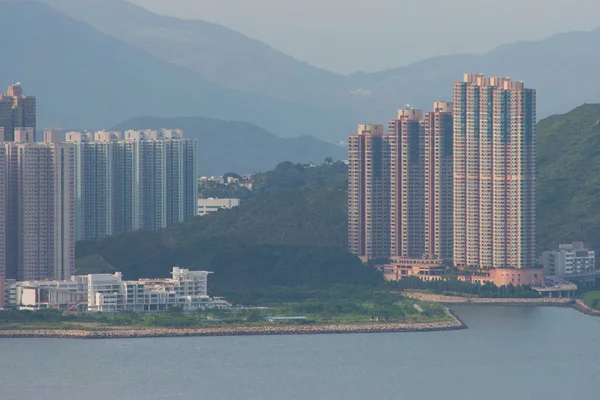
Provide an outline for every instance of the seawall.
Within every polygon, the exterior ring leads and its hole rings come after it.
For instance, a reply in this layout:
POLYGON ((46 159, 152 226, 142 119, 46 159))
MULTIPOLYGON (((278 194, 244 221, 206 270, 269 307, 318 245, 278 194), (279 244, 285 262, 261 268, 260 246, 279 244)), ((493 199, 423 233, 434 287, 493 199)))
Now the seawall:
POLYGON ((0 338, 63 338, 86 339, 108 339, 170 337, 234 336, 271 335, 327 334, 375 333, 414 332, 443 331, 466 329, 467 327, 451 310, 446 309, 447 314, 451 317, 450 321, 427 323, 378 323, 356 324, 306 325, 283 325, 239 327, 189 328, 156 328, 101 330, 66 329, 0 330, 0 338))
POLYGON ((572 305, 573 308, 585 314, 592 316, 600 316, 600 311, 594 309, 585 305, 583 301, 579 299, 577 299, 572 305))

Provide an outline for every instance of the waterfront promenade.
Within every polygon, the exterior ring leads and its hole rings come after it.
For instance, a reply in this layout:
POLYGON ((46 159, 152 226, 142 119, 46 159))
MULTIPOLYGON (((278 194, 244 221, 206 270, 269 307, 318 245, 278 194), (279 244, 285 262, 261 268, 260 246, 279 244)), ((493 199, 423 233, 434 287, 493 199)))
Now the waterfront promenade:
POLYGON ((412 291, 403 291, 402 294, 405 297, 422 301, 431 302, 435 302, 445 304, 462 304, 517 305, 546 306, 571 306, 576 302, 570 298, 484 298, 469 296, 450 296, 412 291))
POLYGON ((423 301, 440 303, 446 305, 494 305, 503 306, 507 305, 522 306, 542 306, 569 307, 588 315, 593 316, 600 316, 600 311, 594 309, 585 305, 583 301, 579 299, 565 298, 483 298, 471 296, 450 296, 419 292, 415 291, 405 291, 401 294, 408 298, 423 301))

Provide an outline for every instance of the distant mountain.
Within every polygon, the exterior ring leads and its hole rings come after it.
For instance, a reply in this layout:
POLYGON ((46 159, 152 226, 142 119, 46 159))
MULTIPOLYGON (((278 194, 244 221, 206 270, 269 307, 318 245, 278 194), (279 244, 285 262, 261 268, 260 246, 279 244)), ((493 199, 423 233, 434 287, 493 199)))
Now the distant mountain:
POLYGON ((0 1, 0 48, 5 56, 0 63, 1 87, 16 81, 22 82, 27 92, 38 97, 38 125, 95 129, 109 126, 131 117, 141 115, 168 117, 187 115, 203 115, 217 118, 246 121, 257 124, 281 136, 296 136, 310 134, 328 138, 336 131, 345 132, 350 126, 348 119, 335 112, 318 110, 296 103, 287 103, 262 96, 244 94, 223 88, 207 80, 194 71, 169 63, 139 49, 96 31, 89 25, 73 19, 38 1, 9 1, 0 1))
POLYGON ((190 68, 219 85, 247 93, 259 94, 281 100, 318 106, 328 109, 347 102, 351 97, 345 86, 345 76, 320 69, 299 61, 274 49, 263 43, 220 25, 200 20, 184 20, 155 14, 148 10, 124 0, 43 0, 59 11, 89 24, 99 31, 124 41, 172 63, 190 68))
POLYGON ((569 243, 573 241, 584 241, 593 248, 600 249, 600 173, 600 104, 587 104, 561 115, 554 115, 539 122, 537 129, 538 168, 537 183, 537 220, 539 251, 554 249, 559 243, 569 243))
POLYGON ((197 138, 198 158, 198 172, 203 175, 219 175, 229 172, 246 174, 269 170, 282 161, 290 161, 300 163, 314 162, 319 164, 327 157, 331 157, 335 160, 347 159, 347 148, 324 142, 309 136, 303 136, 296 138, 281 138, 257 126, 242 122, 230 122, 200 117, 190 118, 170 118, 140 117, 125 121, 110 129, 123 131, 127 129, 147 129, 176 128, 184 130, 184 137, 197 138))
MULTIPOLYGON (((563 33, 537 42, 519 42, 501 46, 483 55, 454 55, 431 58, 407 66, 374 73, 356 73, 346 77, 309 66, 277 51, 264 44, 224 27, 203 21, 184 20, 157 15, 123 0, 44 0, 60 11, 88 23, 98 30, 147 51, 164 60, 195 70, 213 82, 243 92, 270 96, 278 99, 297 102, 342 118, 344 123, 319 137, 340 140, 358 123, 383 123, 395 114, 395 110, 407 104, 424 109, 430 109, 433 101, 450 99, 452 95, 452 83, 462 79, 464 72, 481 72, 487 75, 511 76, 538 90, 538 117, 542 118, 574 107, 585 102, 600 101, 600 75, 596 72, 600 62, 600 31, 563 33)), ((277 134, 288 135, 268 127, 277 134)))
MULTIPOLYGON (((393 104, 410 104, 416 107, 429 109, 433 100, 452 99, 452 82, 461 80, 464 72, 480 72, 490 76, 506 76, 525 81, 527 86, 537 89, 538 105, 538 117, 543 117, 570 109, 585 102, 600 101, 600 75, 597 71, 600 64, 600 28, 590 32, 576 32, 560 34, 538 42, 520 42, 501 46, 483 55, 455 55, 432 58, 403 67, 375 73, 355 73, 348 78, 348 86, 371 93, 373 101, 371 110, 375 112, 388 108, 393 104)), ((382 119, 386 116, 382 112, 377 118, 382 119)))

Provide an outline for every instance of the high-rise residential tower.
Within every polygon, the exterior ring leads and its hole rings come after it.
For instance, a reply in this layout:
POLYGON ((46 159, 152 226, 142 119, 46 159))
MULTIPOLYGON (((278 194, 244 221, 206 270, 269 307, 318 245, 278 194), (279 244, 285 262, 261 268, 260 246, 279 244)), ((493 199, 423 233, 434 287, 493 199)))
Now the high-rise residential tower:
POLYGON ((451 260, 452 254, 452 103, 435 102, 433 112, 427 112, 424 119, 422 110, 415 110, 409 107, 399 110, 397 119, 389 121, 389 131, 391 147, 390 157, 392 181, 391 194, 392 238, 391 251, 393 257, 408 259, 451 260))
POLYGON ((422 111, 408 108, 399 110, 397 119, 389 121, 390 162, 391 182, 390 194, 391 206, 391 253, 392 257, 416 258, 421 257, 424 252, 423 208, 424 204, 423 189, 424 160, 423 155, 423 134, 422 111))
POLYGON ((513 81, 508 78, 487 78, 480 74, 465 74, 464 81, 454 83, 454 222, 454 264, 459 267, 495 268, 521 268, 532 267, 535 263, 535 147, 536 91, 524 87, 523 82, 513 81))
POLYGON ((0 127, 4 127, 4 141, 12 141, 15 139, 14 134, 16 128, 32 128, 35 136, 36 126, 36 98, 33 96, 25 96, 22 87, 20 83, 16 83, 8 87, 7 95, 0 95, 0 127))
POLYGON ((380 258, 391 259, 398 263, 440 265, 443 260, 450 261, 452 256, 452 103, 439 102, 434 104, 434 111, 423 116, 423 112, 409 107, 399 110, 397 118, 389 121, 389 132, 385 134, 381 125, 360 125, 358 134, 349 135, 349 250, 366 261, 380 258))
POLYGON ((358 125, 358 133, 349 135, 348 182, 348 231, 349 251, 365 261, 381 258, 388 258, 390 254, 390 187, 389 136, 384 134, 383 125, 358 125))
POLYGON ((115 155, 115 140, 120 139, 117 133, 104 131, 94 133, 68 132, 65 139, 75 146, 76 175, 75 180, 76 204, 76 232, 77 240, 93 240, 111 235, 114 231, 113 226, 113 200, 115 195, 114 186, 114 179, 116 172, 113 163, 115 155))
POLYGON ((453 107, 452 102, 435 102, 433 112, 427 112, 424 121, 424 142, 423 146, 424 170, 423 178, 424 204, 423 220, 425 244, 424 258, 440 259, 451 262, 453 254, 453 107))
POLYGON ((74 272, 75 266, 74 169, 75 171, 74 147, 68 143, 54 142, 50 135, 47 142, 34 142, 33 128, 16 128, 15 133, 15 142, 7 142, 3 143, 6 154, 6 233, 4 238, 6 247, 6 277, 13 279, 25 280, 46 279, 66 279, 74 272))
POLYGON ((196 140, 184 138, 181 130, 164 130, 126 131, 123 138, 119 132, 100 132, 92 133, 71 132, 67 133, 67 141, 74 143, 76 147, 77 173, 76 195, 77 201, 77 236, 79 240, 92 240, 121 232, 142 229, 159 229, 192 217, 196 214, 196 140))
MULTIPOLYGON (((5 198, 6 194, 6 152, 3 144, 0 143, 0 308, 4 308, 4 294, 6 271, 6 206, 6 202, 5 198)), ((0 139, 4 129, 0 126, 0 139)))

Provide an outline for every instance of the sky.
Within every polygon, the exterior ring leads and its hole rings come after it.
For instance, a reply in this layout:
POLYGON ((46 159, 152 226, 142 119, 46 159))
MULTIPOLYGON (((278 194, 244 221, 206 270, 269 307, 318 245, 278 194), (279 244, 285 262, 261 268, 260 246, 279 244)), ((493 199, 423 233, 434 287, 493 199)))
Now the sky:
POLYGON ((482 53, 502 44, 522 40, 538 40, 556 33, 577 30, 591 30, 600 26, 600 0, 335 0, 128 0, 158 13, 191 19, 200 19, 220 24, 262 41, 283 52, 313 65, 337 72, 373 71, 402 66, 432 56, 461 53, 482 53))

